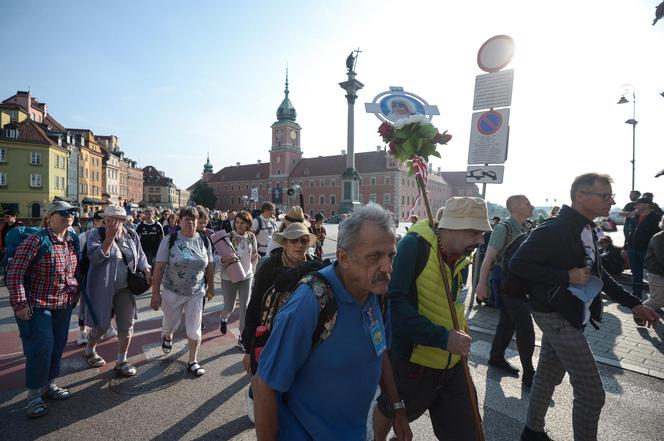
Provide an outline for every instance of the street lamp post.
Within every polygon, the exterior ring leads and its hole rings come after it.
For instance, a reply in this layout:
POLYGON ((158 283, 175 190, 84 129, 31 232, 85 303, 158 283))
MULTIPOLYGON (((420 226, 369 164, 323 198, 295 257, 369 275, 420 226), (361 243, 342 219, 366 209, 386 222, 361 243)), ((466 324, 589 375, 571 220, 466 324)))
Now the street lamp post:
POLYGON ((631 190, 634 191, 635 189, 635 132, 636 126, 639 122, 635 119, 635 115, 636 99, 635 90, 634 86, 630 84, 622 85, 622 95, 620 99, 616 104, 625 104, 630 102, 630 98, 626 98, 631 94, 631 101, 633 105, 633 117, 624 122, 628 124, 632 125, 632 158, 631 162, 632 166, 632 181, 631 190))

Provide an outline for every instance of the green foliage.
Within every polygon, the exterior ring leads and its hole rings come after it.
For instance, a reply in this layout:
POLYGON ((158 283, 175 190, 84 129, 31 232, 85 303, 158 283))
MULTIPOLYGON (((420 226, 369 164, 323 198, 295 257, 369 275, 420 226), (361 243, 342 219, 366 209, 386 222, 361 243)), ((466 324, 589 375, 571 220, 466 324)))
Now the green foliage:
POLYGON ((195 186, 191 193, 191 200, 197 204, 205 207, 210 209, 214 209, 217 199, 215 195, 212 187, 205 182, 199 181, 195 186))

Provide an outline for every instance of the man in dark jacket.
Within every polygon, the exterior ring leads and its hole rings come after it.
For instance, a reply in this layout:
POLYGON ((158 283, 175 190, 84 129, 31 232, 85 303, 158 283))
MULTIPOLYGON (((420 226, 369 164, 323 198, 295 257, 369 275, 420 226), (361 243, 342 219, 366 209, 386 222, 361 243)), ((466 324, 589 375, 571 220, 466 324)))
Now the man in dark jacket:
POLYGON ((575 440, 596 441, 599 417, 605 400, 605 394, 597 367, 583 330, 588 322, 594 325, 602 318, 601 290, 622 305, 631 308, 635 318, 653 326, 659 319, 658 315, 614 281, 601 265, 593 221, 595 217, 606 216, 614 202, 610 176, 593 173, 577 176, 571 187, 572 206, 563 206, 557 218, 543 224, 534 230, 511 259, 510 268, 513 273, 529 281, 533 317, 543 334, 538 366, 531 392, 526 424, 521 440, 551 440, 544 431, 545 418, 554 390, 568 372, 574 393, 573 426, 575 440))
POLYGON ((653 201, 651 198, 643 197, 636 201, 635 208, 637 213, 634 220, 632 229, 627 240, 627 244, 629 261, 632 274, 632 294, 640 298, 642 297, 643 275, 645 254, 651 239, 659 230, 658 224, 661 216, 656 213, 653 209, 653 201))

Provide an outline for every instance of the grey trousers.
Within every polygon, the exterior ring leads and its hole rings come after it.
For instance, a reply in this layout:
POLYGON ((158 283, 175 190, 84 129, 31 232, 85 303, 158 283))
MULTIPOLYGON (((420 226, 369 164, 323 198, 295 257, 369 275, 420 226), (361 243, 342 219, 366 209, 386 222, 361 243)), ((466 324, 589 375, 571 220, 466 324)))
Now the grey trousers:
POLYGON ((224 307, 221 313, 221 319, 226 320, 234 310, 236 300, 239 296, 240 315, 239 320, 239 330, 241 334, 244 329, 246 310, 250 295, 252 281, 253 277, 250 277, 242 281, 234 283, 229 280, 222 279, 222 292, 224 303, 224 307))
POLYGON ((593 354, 582 331, 573 327, 564 319, 556 313, 546 313, 532 312, 533 318, 543 334, 539 361, 532 387, 527 415, 527 425, 532 431, 544 432, 545 418, 555 387, 560 384, 567 371, 573 390, 573 409, 572 413, 574 441, 596 441, 599 417, 605 401, 605 393, 593 354))

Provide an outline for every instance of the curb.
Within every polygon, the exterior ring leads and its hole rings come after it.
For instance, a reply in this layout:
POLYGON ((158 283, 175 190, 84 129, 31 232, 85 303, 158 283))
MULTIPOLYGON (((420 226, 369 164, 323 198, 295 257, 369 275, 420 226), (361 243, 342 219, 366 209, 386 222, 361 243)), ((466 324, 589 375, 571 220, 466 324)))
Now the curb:
MULTIPOLYGON (((607 358, 593 354, 596 362, 625 370, 659 379, 664 379, 664 373, 654 370, 645 368, 627 363, 624 363, 620 361, 607 358)), ((495 331, 480 327, 471 325, 469 325, 469 330, 483 334, 495 336, 495 331)), ((536 338, 535 345, 541 348, 541 341, 536 338)), ((515 341, 514 337, 511 341, 515 341)))

